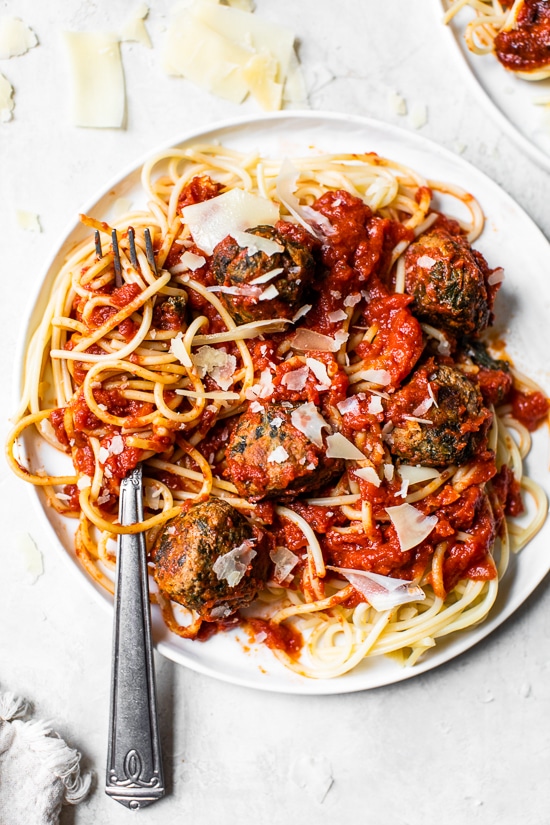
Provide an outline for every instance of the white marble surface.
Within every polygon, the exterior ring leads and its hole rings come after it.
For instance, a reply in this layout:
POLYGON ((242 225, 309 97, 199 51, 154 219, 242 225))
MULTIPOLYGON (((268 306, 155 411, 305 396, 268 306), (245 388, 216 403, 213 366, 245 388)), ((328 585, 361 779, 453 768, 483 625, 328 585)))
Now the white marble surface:
MULTIPOLYGON (((152 823, 271 823, 419 825, 426 822, 542 825, 547 822, 550 803, 550 658, 548 614, 550 594, 546 580, 514 617, 482 644, 448 665, 400 684, 358 694, 307 698, 255 692, 206 678, 157 657, 160 711, 169 796, 144 813, 132 814, 104 796, 102 788, 106 749, 110 655, 111 616, 90 596, 42 532, 23 483, 13 479, 2 464, 0 474, 3 538, 0 559, 0 690, 12 690, 32 700, 38 717, 51 719, 62 736, 82 751, 84 765, 98 774, 95 787, 87 802, 62 814, 61 825, 109 825, 144 819, 152 823), (294 765, 309 756, 330 769, 334 782, 323 800, 314 782, 303 788, 296 783, 294 765), (43 555, 44 572, 33 584, 17 547, 17 534, 29 531, 43 555)), ((118 170, 173 135, 256 109, 252 102, 239 107, 210 97, 185 82, 163 76, 158 59, 170 0, 152 0, 148 27, 156 48, 149 52, 136 43, 123 45, 128 99, 128 121, 126 130, 81 130, 69 124, 66 73, 60 29, 120 28, 130 6, 120 0, 54 1, 0 0, 0 14, 18 15, 35 29, 41 45, 24 57, 0 62, 0 69, 16 88, 15 120, 0 126, 0 268, 3 292, 0 315, 4 343, 0 351, 2 427, 13 409, 12 370, 21 317, 42 263, 81 204, 118 170), (15 222, 16 208, 39 213, 43 233, 23 232, 15 222)), ((547 210, 549 178, 504 137, 477 101, 442 37, 433 3, 396 0, 278 0, 257 0, 257 14, 292 27, 300 41, 299 54, 307 77, 310 107, 372 116, 413 130, 409 117, 399 117, 388 104, 388 93, 397 90, 409 103, 427 104, 428 120, 421 133, 463 155, 502 185, 550 236, 550 215, 547 210)))

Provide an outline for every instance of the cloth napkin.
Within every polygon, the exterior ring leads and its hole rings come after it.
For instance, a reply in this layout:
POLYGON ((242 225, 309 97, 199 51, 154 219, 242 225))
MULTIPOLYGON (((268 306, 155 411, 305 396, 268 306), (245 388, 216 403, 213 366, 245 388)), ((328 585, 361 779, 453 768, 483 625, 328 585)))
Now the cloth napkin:
POLYGON ((80 776, 80 753, 70 747, 54 732, 47 721, 25 720, 30 710, 27 702, 10 692, 0 694, 0 825, 58 825, 60 811, 64 804, 76 805, 87 796, 93 778, 90 773, 80 776))

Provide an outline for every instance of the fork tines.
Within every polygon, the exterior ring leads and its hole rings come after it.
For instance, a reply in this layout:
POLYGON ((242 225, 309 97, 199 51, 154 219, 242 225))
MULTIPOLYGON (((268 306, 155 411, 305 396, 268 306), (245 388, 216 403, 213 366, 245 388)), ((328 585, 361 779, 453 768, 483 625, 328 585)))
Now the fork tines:
MULTIPOLYGON (((117 230, 113 229, 111 234, 115 274, 115 285, 117 288, 123 285, 122 267, 119 247, 117 230)), ((144 232, 146 251, 146 258, 154 274, 157 275, 158 273, 150 231, 147 227, 144 232)), ((127 233, 129 242, 130 260, 133 267, 139 271, 139 265, 136 248, 135 239, 135 231, 133 227, 128 227, 127 233)), ((94 237, 96 254, 98 258, 103 257, 100 234, 96 229, 94 237)))

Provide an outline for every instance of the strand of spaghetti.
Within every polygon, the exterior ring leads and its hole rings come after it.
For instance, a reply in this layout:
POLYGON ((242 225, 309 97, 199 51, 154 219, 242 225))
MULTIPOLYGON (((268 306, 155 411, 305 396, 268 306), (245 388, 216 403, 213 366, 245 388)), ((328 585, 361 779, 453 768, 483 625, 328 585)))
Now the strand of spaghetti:
POLYGON ((279 624, 289 618, 303 614, 317 612, 326 610, 338 604, 352 596, 355 592, 352 584, 348 586, 327 598, 312 602, 302 603, 281 609, 272 617, 271 621, 275 624, 279 624))
POLYGON ((277 514, 281 517, 285 518, 292 522, 301 529, 307 541, 308 555, 312 557, 313 562, 316 573, 322 579, 325 575, 326 571, 322 551, 314 532, 305 519, 294 511, 286 507, 278 506, 275 509, 277 514))
POLYGON ((86 547, 82 538, 81 532, 84 528, 85 520, 82 515, 80 524, 75 534, 75 550, 77 558, 93 580, 114 596, 114 583, 98 566, 86 547))
POLYGON ((60 476, 42 475, 34 474, 21 465, 14 455, 14 448, 18 439, 26 428, 41 421, 49 416, 53 410, 47 409, 39 412, 27 415, 16 424, 9 433, 7 438, 5 451, 7 462, 14 473, 20 478, 37 486, 45 486, 77 484, 77 477, 75 474, 66 476, 60 476))
POLYGON ((436 598, 439 609, 436 614, 431 616, 427 619, 412 623, 410 629, 397 632, 388 631, 380 642, 376 644, 373 652, 384 654, 403 647, 408 647, 420 638, 429 635, 434 637, 441 634, 442 630, 450 618, 459 614, 477 598, 486 582, 474 582, 475 587, 465 591, 456 602, 446 605, 442 599, 436 598))
MULTIPOLYGON (((158 277, 156 281, 125 306, 87 337, 80 340, 73 350, 82 353, 88 348, 97 342, 115 327, 118 326, 157 293, 168 283, 171 277, 170 273, 166 272, 158 277)), ((55 355, 51 352, 51 357, 63 357, 65 356, 55 355)))
POLYGON ((484 582, 469 581, 467 587, 471 589, 474 594, 474 598, 470 600, 470 604, 484 589, 486 591, 482 600, 477 604, 464 610, 460 614, 454 621, 447 623, 439 629, 435 635, 438 638, 468 627, 478 623, 485 618, 488 613, 495 602, 498 591, 498 581, 497 578, 484 582))
POLYGON ((548 513, 548 499, 542 487, 532 479, 527 476, 523 476, 521 480, 521 488, 531 496, 534 502, 535 508, 535 512, 532 519, 529 524, 525 526, 516 524, 510 518, 508 521, 508 527, 510 535, 513 539, 513 552, 517 553, 534 537, 544 524, 548 513))
POLYGON ((161 525, 181 512, 181 506, 175 506, 155 516, 150 517, 141 522, 137 522, 133 524, 124 526, 114 523, 103 516, 99 511, 95 509, 90 501, 90 488, 85 488, 79 492, 79 501, 81 509, 90 522, 100 529, 109 531, 118 535, 123 534, 133 534, 143 532, 154 527, 161 525))
MULTIPOLYGON (((202 474, 184 467, 165 461, 151 458, 147 460, 147 466, 189 479, 195 481, 202 483, 204 478, 202 474)), ((224 481, 213 476, 212 481, 213 486, 225 491, 235 494, 237 492, 236 488, 232 483, 224 481)))

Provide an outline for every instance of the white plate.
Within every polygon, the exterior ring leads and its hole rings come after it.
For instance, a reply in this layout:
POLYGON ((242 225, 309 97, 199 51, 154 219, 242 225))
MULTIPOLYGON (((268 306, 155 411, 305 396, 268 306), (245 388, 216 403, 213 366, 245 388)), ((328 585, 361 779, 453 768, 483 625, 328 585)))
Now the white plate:
POLYGON ((535 161, 550 171, 550 116, 547 109, 534 102, 543 99, 550 99, 550 79, 537 82, 522 80, 504 68, 493 54, 477 55, 469 50, 464 39, 465 28, 474 15, 473 10, 466 7, 459 12, 446 27, 442 21, 443 15, 450 5, 448 0, 433 0, 443 37, 447 38, 451 48, 483 106, 492 113, 503 130, 535 161))
MULTIPOLYGON (((498 330, 505 334, 509 352, 517 364, 550 391, 550 379, 542 356, 546 349, 545 331, 550 311, 550 246, 524 211, 498 186, 459 157, 418 136, 375 121, 336 114, 293 112, 229 122, 197 134, 185 135, 180 143, 217 140, 240 151, 258 149, 267 155, 283 157, 304 154, 312 147, 329 152, 376 152, 410 166, 431 180, 437 179, 460 185, 476 195, 488 219, 484 232, 476 246, 485 254, 491 266, 504 265, 507 276, 497 302, 498 330)), ((550 523, 510 566, 489 619, 477 627, 442 640, 415 668, 405 669, 383 656, 365 662, 351 673, 334 680, 313 681, 288 671, 261 645, 245 650, 249 643, 244 632, 222 633, 204 643, 181 640, 167 632, 155 607, 153 621, 156 644, 162 654, 201 673, 257 689, 306 694, 326 694, 357 691, 399 681, 421 673, 455 657, 492 632, 528 597, 550 568, 550 556, 547 551, 550 523)), ((44 270, 41 287, 26 323, 27 332, 19 350, 21 369, 27 339, 40 318, 55 271, 74 242, 85 236, 86 231, 76 220, 64 236, 44 270)), ((62 554, 71 563, 81 579, 110 609, 111 599, 91 582, 75 559, 69 522, 45 506, 39 490, 31 487, 33 496, 62 554)), ((104 187, 99 196, 88 203, 82 211, 108 220, 110 207, 119 196, 138 192, 140 162, 104 187)), ((550 480, 547 467, 548 447, 545 431, 536 434, 536 446, 529 459, 530 473, 550 491, 550 480)), ((33 460, 44 461, 44 448, 30 435, 25 445, 33 460)))

